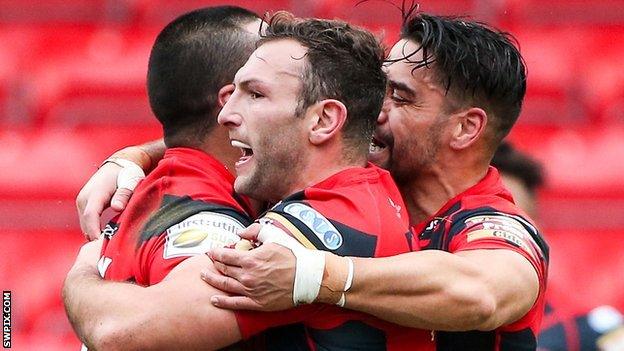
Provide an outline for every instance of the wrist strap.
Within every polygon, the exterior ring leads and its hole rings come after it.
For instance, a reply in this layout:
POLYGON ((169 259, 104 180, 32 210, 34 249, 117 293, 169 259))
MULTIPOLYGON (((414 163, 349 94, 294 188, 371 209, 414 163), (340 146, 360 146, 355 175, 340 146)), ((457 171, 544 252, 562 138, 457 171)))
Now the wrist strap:
POLYGON ((154 164, 154 163, 150 155, 144 150, 140 147, 136 146, 130 146, 117 151, 110 156, 102 165, 108 161, 112 163, 112 160, 125 160, 130 161, 134 163, 140 167, 144 172, 149 172, 154 164))
POLYGON ((107 163, 112 163, 117 165, 122 168, 117 177, 117 188, 121 188, 128 189, 133 191, 141 180, 145 178, 145 174, 142 168, 138 165, 131 161, 121 158, 112 157, 105 160, 102 164, 102 166, 107 163))
POLYGON ((354 264, 353 260, 349 257, 344 257, 347 259, 348 263, 348 273, 347 277, 343 291, 339 300, 336 304, 337 305, 341 307, 344 307, 346 302, 346 292, 351 288, 354 274, 354 264))
POLYGON ((285 247, 291 250, 296 258, 295 277, 293 287, 293 303, 296 305, 313 303, 318 296, 320 289, 325 266, 325 254, 321 251, 310 250, 304 247, 295 239, 290 236, 281 229, 269 223, 261 223, 262 227, 258 235, 258 240, 264 243, 274 243, 285 247))

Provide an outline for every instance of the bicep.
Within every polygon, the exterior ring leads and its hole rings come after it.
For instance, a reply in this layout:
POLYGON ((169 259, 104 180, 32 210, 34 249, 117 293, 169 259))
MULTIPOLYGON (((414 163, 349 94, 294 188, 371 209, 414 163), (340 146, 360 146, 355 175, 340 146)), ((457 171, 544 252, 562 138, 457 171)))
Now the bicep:
POLYGON ((158 324, 154 330, 154 337, 164 339, 159 341, 163 345, 185 349, 211 349, 220 348, 236 342, 241 338, 235 315, 232 311, 216 308, 211 304, 210 299, 214 294, 224 294, 202 281, 200 277, 200 272, 205 269, 214 269, 212 262, 206 255, 199 255, 187 259, 174 268, 161 283, 148 288, 153 290, 151 296, 158 296, 159 303, 158 310, 154 312, 158 319, 158 324))
POLYGON ((515 321, 527 313, 535 303, 540 291, 540 283, 537 270, 528 259, 516 251, 504 249, 475 249, 456 252, 455 254, 473 263, 473 267, 478 267, 486 282, 492 287, 491 291, 495 294, 498 318, 510 322, 515 321))

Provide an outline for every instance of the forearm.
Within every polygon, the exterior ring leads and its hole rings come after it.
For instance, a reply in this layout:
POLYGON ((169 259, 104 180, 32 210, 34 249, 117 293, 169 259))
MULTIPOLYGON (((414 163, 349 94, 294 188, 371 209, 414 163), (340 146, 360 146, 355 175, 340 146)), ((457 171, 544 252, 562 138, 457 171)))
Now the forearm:
POLYGON ((120 349, 121 345, 128 350, 151 346, 145 343, 150 341, 141 339, 142 331, 153 322, 159 322, 150 318, 148 311, 153 311, 158 306, 152 306, 149 290, 130 284, 116 283, 102 280, 96 272, 84 267, 74 267, 67 276, 63 290, 63 297, 68 317, 80 339, 87 345, 90 350, 113 350, 120 349), (135 300, 143 301, 140 306, 135 300), (122 298, 132 295, 132 299, 122 298))
POLYGON ((163 139, 152 141, 136 146, 130 146, 117 151, 110 156, 107 160, 119 158, 128 160, 133 162, 143 169, 144 172, 149 173, 163 157, 166 149, 163 139))
MULTIPOLYGON (((482 275, 479 269, 460 257, 445 252, 432 250, 422 252, 405 254, 393 257, 369 259, 363 258, 354 258, 354 273, 353 284, 346 296, 346 307, 374 315, 382 319, 402 325, 416 328, 451 331, 489 328, 492 313, 495 308, 495 299, 492 295, 486 277, 482 275)), ((322 302, 335 303, 340 295, 328 293, 328 289, 322 289, 319 297, 322 302)), ((344 261, 327 259, 328 270, 336 270, 331 265, 344 265, 344 261)))
POLYGON ((163 139, 159 139, 139 145, 138 144, 138 148, 139 148, 149 156, 151 161, 151 165, 150 170, 154 168, 158 162, 162 159, 166 150, 166 146, 163 139))
POLYGON ((147 288, 127 283, 101 280, 94 269, 78 265, 74 266, 68 275, 63 291, 64 300, 68 316, 80 338, 92 350, 201 350, 221 348, 238 341, 241 337, 234 314, 230 311, 218 309, 210 304, 210 297, 218 291, 206 286, 198 276, 202 267, 210 266, 211 262, 204 254, 187 259, 176 267, 162 282, 147 288))

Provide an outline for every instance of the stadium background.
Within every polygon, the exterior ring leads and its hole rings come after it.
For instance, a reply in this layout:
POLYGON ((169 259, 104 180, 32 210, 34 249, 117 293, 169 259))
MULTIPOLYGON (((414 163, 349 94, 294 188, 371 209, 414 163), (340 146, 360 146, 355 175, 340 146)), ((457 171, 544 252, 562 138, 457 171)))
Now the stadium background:
MULTIPOLYGON (((356 7, 354 0, 256 0, 252 1, 178 0, 0 0, 0 205, 0 286, 13 292, 13 348, 19 350, 56 350, 77 349, 79 344, 65 316, 60 299, 61 283, 83 239, 77 222, 74 198, 81 186, 106 156, 120 147, 157 138, 161 133, 149 110, 144 87, 148 55, 155 36, 165 24, 183 12, 198 7, 228 3, 244 6, 261 13, 267 10, 288 9, 298 15, 345 19, 384 34, 388 45, 397 37, 400 12, 384 1, 370 1, 356 7)), ((511 136, 513 143, 545 164, 548 182, 539 195, 541 216, 539 220, 552 247, 550 294, 557 299, 561 313, 571 315, 601 304, 610 304, 624 311, 624 255, 620 253, 624 245, 624 117, 624 0, 421 0, 421 10, 441 14, 462 14, 491 23, 516 35, 529 69, 528 91, 523 113, 511 136)))

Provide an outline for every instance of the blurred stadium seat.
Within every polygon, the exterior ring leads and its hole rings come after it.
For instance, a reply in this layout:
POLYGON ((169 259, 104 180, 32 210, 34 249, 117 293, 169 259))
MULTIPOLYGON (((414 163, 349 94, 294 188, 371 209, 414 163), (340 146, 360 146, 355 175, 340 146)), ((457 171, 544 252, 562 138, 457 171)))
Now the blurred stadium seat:
POLYGON ((507 0, 504 4, 504 9, 499 16, 500 20, 506 23, 510 22, 527 26, 583 25, 621 25, 624 21, 624 0, 550 0, 546 1, 536 0, 507 0))
POLYGON ((136 22, 148 25, 152 25, 163 26, 178 16, 188 11, 202 7, 224 5, 234 5, 244 7, 261 15, 268 11, 273 12, 278 10, 289 9, 297 14, 302 14, 306 12, 304 7, 302 12, 297 10, 299 5, 305 5, 306 1, 286 0, 230 0, 179 0, 175 1, 165 0, 136 0, 134 6, 134 14, 136 22))
POLYGON ((0 0, 0 23, 90 23, 121 22, 127 20, 128 16, 128 3, 130 0, 125 1, 121 0, 47 0, 43 1, 39 0, 0 0))

